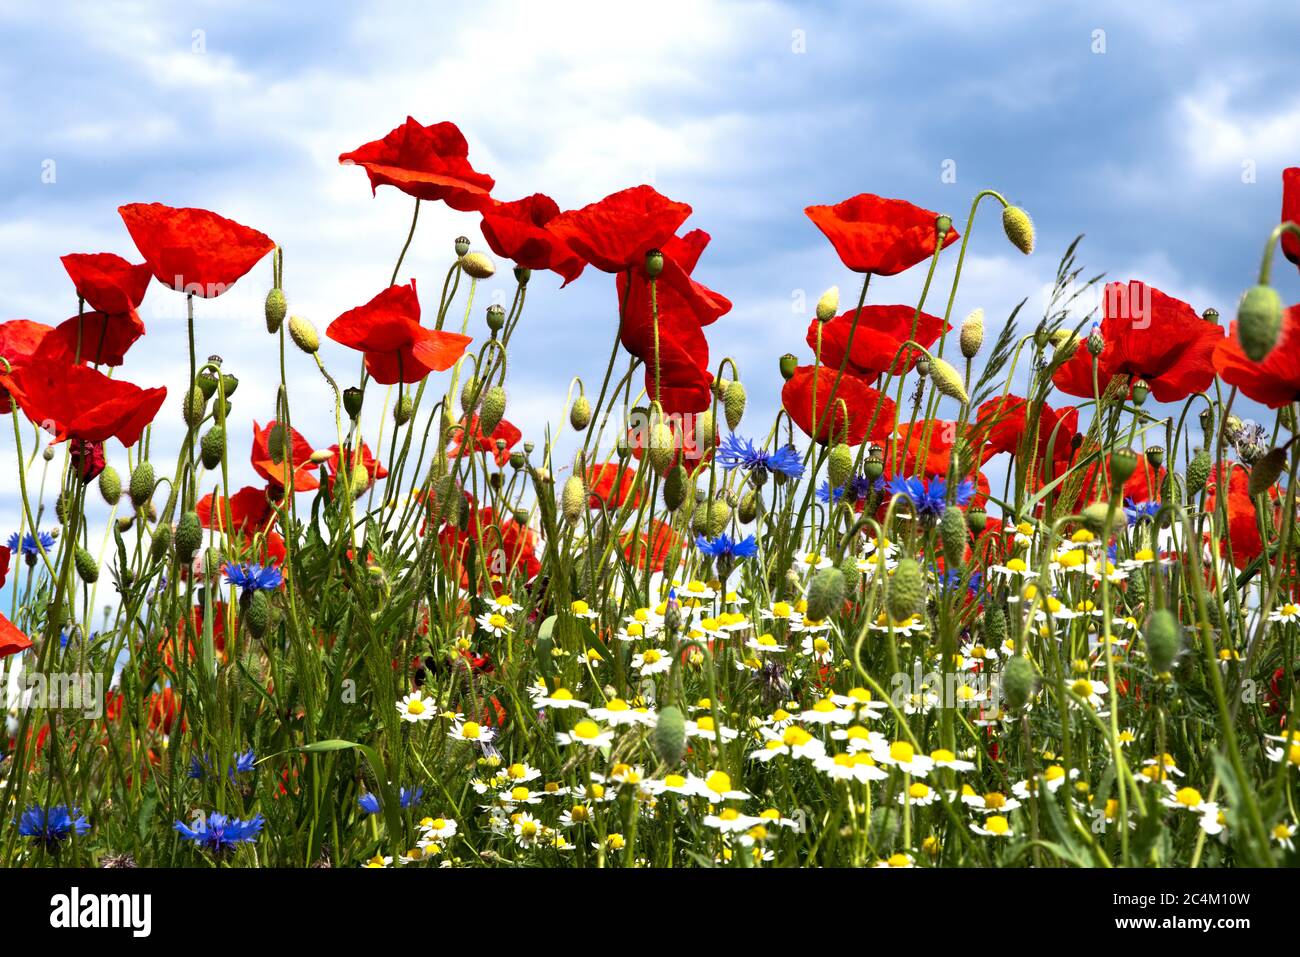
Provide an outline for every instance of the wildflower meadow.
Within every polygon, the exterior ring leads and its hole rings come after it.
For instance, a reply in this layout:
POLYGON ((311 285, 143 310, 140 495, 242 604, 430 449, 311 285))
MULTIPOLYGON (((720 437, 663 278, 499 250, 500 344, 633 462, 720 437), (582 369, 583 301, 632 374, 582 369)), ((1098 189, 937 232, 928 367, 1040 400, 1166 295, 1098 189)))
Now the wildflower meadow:
POLYGON ((0 739, 0 866, 106 868, 964 868, 1276 867, 1294 864, 1300 751, 1300 555, 1295 484, 1300 387, 1300 312, 1279 293, 1300 261, 1300 167, 1284 172, 1278 220, 1258 222, 1259 268, 1236 304, 1190 303, 1137 277, 1104 278, 1083 265, 1083 245, 1040 251, 1030 213, 987 188, 945 213, 867 191, 803 211, 843 278, 789 327, 789 352, 749 369, 727 357, 729 298, 707 286, 709 236, 687 203, 640 184, 566 211, 544 193, 503 198, 455 124, 407 119, 387 134, 339 154, 340 181, 409 207, 409 228, 389 238, 372 297, 313 317, 295 310, 294 255, 264 231, 202 208, 123 204, 118 252, 67 253, 66 321, 0 321, 0 413, 19 468, 0 483, 21 518, 0 550, 0 665, 6 724, 0 739), (536 400, 512 387, 530 293, 540 279, 607 289, 607 316, 586 331, 605 368, 598 381, 574 378, 545 430, 520 430, 512 411, 536 400), (987 316, 961 287, 968 255, 1005 246, 1060 261, 1046 309, 987 316), (189 337, 179 447, 153 436, 167 394, 150 365, 131 362, 145 297, 171 297, 189 337), (261 339, 226 336, 204 313, 236 289, 266 317, 261 339), (240 356, 274 355, 273 403, 245 402, 240 356), (307 381, 328 385, 332 428, 308 430, 299 394, 307 381), (429 233, 419 215, 443 203, 483 240, 429 233), (407 268, 412 244, 444 250, 441 272, 425 276, 407 268), (761 382, 781 393, 775 417, 747 409, 747 389, 761 382), (891 277, 923 275, 919 299, 897 303, 891 277), (259 481, 236 488, 231 464, 248 462, 259 481), (481 294, 486 281, 508 284, 505 304, 481 294), (87 517, 97 498, 111 510, 105 522, 87 517))

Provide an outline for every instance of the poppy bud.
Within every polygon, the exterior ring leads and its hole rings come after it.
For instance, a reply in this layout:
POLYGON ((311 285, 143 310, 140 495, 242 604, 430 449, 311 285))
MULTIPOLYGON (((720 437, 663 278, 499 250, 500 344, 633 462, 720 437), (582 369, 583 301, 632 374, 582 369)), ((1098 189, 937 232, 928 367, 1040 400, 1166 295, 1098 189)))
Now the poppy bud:
POLYGON ((409 395, 403 395, 394 406, 393 414, 396 425, 400 427, 409 422, 413 414, 414 404, 412 397, 409 395))
POLYGON ((1286 466, 1287 454, 1285 448, 1276 447, 1271 449, 1256 461, 1250 472, 1248 487, 1249 494, 1253 497, 1265 494, 1278 480, 1286 466))
POLYGON ((369 487, 371 483, 371 478, 369 472, 363 462, 356 462, 352 467, 350 473, 350 485, 356 497, 359 498, 369 487))
POLYGON ((1142 406, 1150 392, 1149 384, 1143 379, 1135 379, 1132 384, 1131 389, 1131 394, 1134 404, 1138 406, 1142 406))
POLYGON ((733 381, 727 386, 723 400, 725 417, 730 430, 734 431, 741 424, 747 401, 747 395, 744 386, 738 381, 733 381))
POLYGON ((460 396, 460 403, 462 411, 467 416, 473 413, 477 389, 477 382, 475 376, 469 374, 462 385, 460 396))
POLYGON ((1172 611, 1162 608, 1154 611, 1146 623, 1144 638, 1149 663, 1154 673, 1161 674, 1168 671, 1182 648, 1183 643, 1181 626, 1172 611))
POLYGON ((685 501, 687 485, 687 476, 685 468, 679 464, 668 472, 663 485, 663 497, 666 508, 671 512, 675 512, 685 501))
POLYGON ((716 441, 717 432, 714 420, 714 415, 711 409, 707 409, 697 415, 695 419, 695 428, 697 448, 703 450, 712 449, 716 441))
POLYGON ((215 425, 202 436, 200 444, 201 458, 204 467, 209 470, 215 469, 221 464, 225 448, 225 442, 224 429, 219 425, 215 425))
POLYGON ((1220 324, 1220 312, 1211 306, 1203 311, 1202 318, 1206 321, 1216 325, 1220 324))
POLYGON ((138 464, 131 474, 129 484, 129 491, 132 502, 136 508, 141 508, 148 503, 153 494, 155 479, 154 469, 150 463, 146 461, 138 464))
POLYGON ((193 511, 183 513, 177 525, 174 537, 174 542, 177 559, 181 564, 188 564, 192 559, 194 554, 202 545, 203 530, 199 515, 193 511))
POLYGON ((1014 710, 1023 707, 1033 694, 1036 681, 1036 676, 1032 665, 1027 658, 1021 655, 1016 655, 1007 662, 1002 671, 1002 688, 1004 699, 1009 707, 1014 710))
POLYGON ((463 271, 473 279, 480 280, 491 278, 495 273, 495 265, 489 256, 484 253, 475 251, 463 255, 460 260, 460 265, 463 271))
POLYGON ((120 476, 116 469, 111 466, 106 466, 98 478, 98 486, 103 499, 111 506, 117 504, 121 497, 122 489, 122 484, 120 476))
POLYGON ((488 307, 486 314, 486 321, 490 330, 494 331, 499 331, 503 328, 506 318, 506 314, 504 308, 499 304, 494 303, 488 307))
POLYGON ((828 322, 836 316, 839 308, 839 286, 832 286, 821 296, 816 305, 816 318, 822 322, 828 322))
POLYGON ((941 394, 958 401, 963 405, 968 404, 969 398, 960 375, 954 367, 945 360, 932 356, 930 374, 936 388, 941 394))
POLYGON ((292 341, 304 352, 308 354, 315 354, 319 348, 319 336, 313 324, 308 319, 295 315, 289 318, 289 330, 292 341))
POLYGON ((675 440, 671 429, 660 420, 651 426, 649 434, 648 450, 647 454, 651 466, 657 474, 663 475, 672 463, 675 456, 675 440))
POLYGON ((278 465, 283 463, 286 457, 286 431, 281 423, 275 422, 270 429, 266 440, 269 455, 272 462, 278 465))
POLYGON ((1110 459, 1110 468, 1113 481, 1118 486, 1123 486, 1132 476, 1136 469, 1138 461, 1137 453, 1130 447, 1112 452, 1110 459))
POLYGON ((1156 470, 1163 466, 1166 456, 1166 450, 1161 446, 1153 446, 1146 450, 1146 458, 1151 467, 1156 470))
POLYGON ((898 563, 889 581, 886 602, 889 615, 896 622, 904 621, 916 613, 924 597, 924 578, 919 564, 913 558, 903 558, 898 563))
POLYGON ((1021 208, 1014 206, 1008 206, 1003 209, 1003 220, 1004 232, 1011 243, 1025 255, 1032 253, 1035 241, 1035 233, 1032 221, 1028 214, 1021 208))
POLYGON ((626 460, 631 452, 630 445, 626 434, 618 434, 615 440, 615 451, 617 456, 622 460, 626 460))
POLYGON ((832 490, 845 487, 852 475, 853 469, 853 452, 846 443, 838 443, 830 449, 827 463, 829 484, 832 490))
POLYGON ((966 359, 973 359, 980 352, 984 337, 984 312, 983 308, 977 308, 969 314, 963 323, 960 332, 959 341, 961 352, 966 359))
POLYGON ((1110 514, 1110 507, 1104 503, 1094 503, 1084 508, 1081 514, 1083 526, 1089 531, 1095 534, 1100 534, 1104 529, 1110 514))
POLYGON ((731 508, 723 498, 717 498, 707 502, 698 508, 692 517, 692 529, 698 534, 712 539, 723 533, 731 517, 731 508))
POLYGON ((585 430, 591 419, 592 412, 590 403, 584 395, 580 394, 574 401, 570 409, 570 425, 578 432, 585 430))
POLYGON ((652 737, 652 745, 655 755, 665 767, 675 767, 680 761, 685 752, 686 745, 685 722, 684 715, 676 706, 668 705, 660 709, 652 737))
POLYGON ((797 370, 798 361, 795 355, 787 353, 780 358, 779 363, 779 368, 782 378, 787 381, 791 379, 797 370))
POLYGON ((807 601, 806 618, 815 621, 822 621, 840 609, 844 602, 846 587, 844 575, 839 568, 829 567, 821 570, 814 576, 809 586, 807 601))
POLYGON ((949 505, 944 510, 939 523, 939 529, 945 564, 945 570, 949 572, 958 570, 964 562, 965 552, 969 537, 965 513, 956 505, 949 505))
POLYGON ((99 579, 99 564, 89 550, 79 545, 75 550, 74 562, 77 574, 86 584, 93 584, 99 579))
POLYGON ((1197 448, 1186 470, 1186 486, 1189 497, 1197 495, 1205 488, 1212 466, 1210 455, 1205 449, 1197 448))
POLYGON ((757 491, 752 490, 741 500, 737 514, 739 521, 743 524, 750 524, 757 518, 760 500, 757 491))
POLYGON ((258 590, 253 593, 247 605, 243 610, 243 619, 253 637, 260 639, 265 635, 270 623, 270 599, 264 591, 258 590))
POLYGON ((202 389, 195 385, 187 394, 183 406, 183 417, 185 424, 191 428, 196 427, 203 419, 206 405, 206 401, 202 389))
POLYGON ((577 474, 568 478, 563 487, 561 497, 561 512, 565 520, 571 524, 576 524, 581 517, 587 503, 587 492, 583 480, 577 474))
POLYGON ((982 620, 984 644, 991 647, 1000 647, 1006 638, 1007 624, 1005 613, 1001 605, 997 604, 991 604, 986 607, 982 620))
POLYGON ((282 289, 275 287, 268 292, 265 303, 265 313, 266 327, 269 333, 276 334, 280 329, 287 312, 287 303, 285 295, 282 289))
POLYGON ((503 418, 506 406, 506 394, 503 386, 497 385, 488 389, 482 399, 479 414, 479 430, 482 435, 490 436, 495 430, 503 418))
POLYGON ((455 239, 454 246, 455 253, 458 259, 464 257, 468 252, 470 248, 470 240, 464 236, 460 236, 455 239))
POLYGON ((1244 353, 1254 362, 1261 362, 1274 348, 1282 327, 1283 308, 1280 296, 1271 286, 1260 284, 1244 292, 1239 304, 1237 318, 1237 334, 1244 353))
POLYGON ((171 547, 173 535, 171 525, 163 523, 156 526, 153 531, 150 550, 150 556, 151 562, 156 563, 162 561, 166 556, 171 547))
POLYGON ((522 286, 527 285, 531 277, 532 271, 533 270, 516 266, 513 271, 515 277, 518 285, 522 286))
POLYGON ((645 268, 645 273, 649 279, 655 279, 661 274, 664 264, 664 260, 663 253, 657 249, 652 249, 646 253, 645 268))
POLYGON ((972 532, 978 535, 984 531, 987 523, 987 514, 985 510, 981 508, 973 507, 966 512, 966 521, 969 528, 972 532))
POLYGON ((123 516, 116 519, 116 526, 118 531, 123 534, 129 531, 134 523, 134 516, 123 516))

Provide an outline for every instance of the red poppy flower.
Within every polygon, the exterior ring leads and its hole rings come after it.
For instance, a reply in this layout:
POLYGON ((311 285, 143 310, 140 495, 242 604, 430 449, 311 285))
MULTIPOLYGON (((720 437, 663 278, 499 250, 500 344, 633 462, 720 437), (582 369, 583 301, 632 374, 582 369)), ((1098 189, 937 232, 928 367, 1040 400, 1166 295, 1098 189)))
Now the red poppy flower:
POLYGON ((166 397, 166 387, 144 389, 123 380, 113 379, 89 367, 72 364, 61 342, 48 335, 29 360, 25 361, 3 382, 21 409, 32 421, 53 434, 56 442, 71 438, 91 442, 102 442, 113 436, 127 446, 135 444, 146 426, 153 420, 166 397))
POLYGON ((33 646, 31 640, 6 617, 0 613, 0 659, 23 651, 33 646))
MULTIPOLYGON (((1191 306, 1135 279, 1126 284, 1113 282, 1105 287, 1100 333, 1106 342, 1097 367, 1097 385, 1103 393, 1114 375, 1146 379, 1157 402, 1178 402, 1209 387, 1214 378, 1214 351, 1224 334, 1222 328, 1199 317, 1191 306)), ((1094 396, 1092 357, 1088 349, 1081 345, 1053 376, 1054 383, 1065 393, 1083 397, 1094 396)))
POLYGON ((643 266, 646 254, 653 249, 662 250, 692 211, 689 205, 670 200, 648 185, 641 185, 614 193, 581 209, 563 212, 547 224, 547 228, 566 242, 572 251, 601 271, 616 273, 631 267, 643 266))
POLYGON ((479 417, 475 415, 470 418, 469 426, 456 429, 452 435, 448 458, 460 457, 464 435, 468 432, 471 451, 479 451, 492 455, 499 466, 504 466, 509 459, 510 451, 523 437, 519 429, 507 420, 502 419, 490 435, 484 437, 479 428, 479 417), (498 441, 504 441, 504 446, 498 449, 498 441))
POLYGON ((654 519, 650 519, 648 532, 623 535, 624 555, 629 561, 634 561, 638 568, 644 569, 648 566, 652 572, 662 572, 667 558, 672 549, 681 544, 681 536, 667 523, 654 519))
MULTIPOLYGON (((362 442, 360 450, 351 450, 347 458, 353 468, 357 465, 361 465, 365 468, 368 478, 366 489, 376 481, 386 478, 389 473, 373 455, 367 444, 362 442)), ((336 479, 340 472, 340 464, 341 458, 338 443, 328 448, 332 456, 325 462, 327 469, 327 482, 329 489, 333 492, 336 479)))
MULTIPOLYGON (((844 265, 850 270, 881 275, 895 275, 930 257, 935 253, 937 214, 904 201, 863 193, 835 205, 806 207, 805 213, 831 242, 844 265)), ((944 240, 945 248, 959 238, 957 230, 950 228, 944 240)))
POLYGON ((11 550, 6 546, 0 546, 0 587, 4 586, 10 566, 11 556, 11 550))
POLYGON ((525 581, 532 579, 540 570, 540 562, 536 556, 537 536, 531 529, 514 521, 513 517, 499 515, 490 507, 484 507, 473 512, 465 532, 454 525, 445 526, 438 535, 447 567, 454 573, 459 568, 462 587, 468 587, 468 570, 465 566, 468 556, 468 545, 471 540, 477 542, 479 551, 478 561, 485 562, 490 574, 505 578, 517 573, 522 575, 525 581))
POLYGON ((221 295, 275 247, 274 242, 264 234, 207 210, 196 208, 174 208, 157 203, 123 205, 119 211, 133 240, 155 277, 169 287, 204 299, 221 295))
POLYGON ((610 509, 614 509, 624 506, 631 495, 633 507, 639 506, 641 499, 640 491, 634 493, 637 472, 611 462, 607 462, 591 467, 586 470, 586 483, 589 495, 589 507, 594 509, 604 507, 610 509))
POLYGON ((263 428, 254 421, 254 426, 251 462, 256 473, 273 486, 283 489, 288 487, 289 471, 293 470, 293 487, 295 492, 306 492, 318 489, 317 466, 309 460, 314 451, 309 442, 295 429, 288 427, 292 454, 282 458, 279 464, 273 460, 269 447, 269 440, 272 430, 279 424, 273 419, 263 428))
POLYGON ((665 413, 699 413, 710 407, 713 376, 709 369, 709 346, 702 327, 711 324, 731 309, 731 301, 692 279, 691 274, 710 238, 703 230, 694 230, 684 236, 671 238, 663 245, 663 268, 655 283, 655 300, 652 307, 649 280, 642 265, 633 268, 630 281, 626 271, 616 277, 622 318, 620 337, 625 348, 644 362, 647 395, 658 396, 665 413), (658 352, 658 394, 656 390, 656 316, 658 352))
POLYGON ((546 225, 560 215, 559 207, 551 197, 539 193, 511 202, 493 202, 483 209, 481 231, 487 243, 494 253, 514 262, 520 267, 532 270, 551 270, 563 277, 565 285, 577 278, 585 268, 585 262, 571 250, 561 237, 548 229, 546 225))
POLYGON ((1206 485, 1206 512, 1212 515, 1218 514, 1217 495, 1224 469, 1229 470, 1226 506, 1228 529, 1228 542, 1220 542, 1220 554, 1226 557, 1230 542, 1233 564, 1239 569, 1247 566, 1263 553, 1264 547, 1260 534, 1255 505, 1249 493, 1249 473, 1241 464, 1233 462, 1220 463, 1213 468, 1206 485))
MULTIPOLYGON (((978 407, 975 428, 982 442, 986 442, 983 458, 986 461, 997 453, 1020 454, 1022 439, 1027 432, 1030 409, 1024 398, 1009 394, 990 399, 978 407)), ((1046 459, 1050 444, 1052 459, 1052 477, 1060 477, 1068 467, 1074 452, 1073 442, 1078 432, 1078 410, 1071 406, 1055 410, 1044 403, 1037 408, 1037 441, 1031 441, 1027 449, 1037 465, 1046 459)))
MULTIPOLYGON (((950 420, 929 420, 905 421, 898 423, 896 436, 884 444, 885 474, 887 478, 893 475, 895 459, 901 457, 897 474, 904 476, 946 477, 950 467, 952 454, 958 435, 958 423, 950 420)), ((986 459, 982 435, 977 428, 968 425, 965 435, 965 446, 971 453, 966 465, 966 475, 973 475, 986 459)))
MULTIPOLYGON (((711 457, 711 448, 716 447, 719 433, 715 422, 711 445, 700 432, 701 419, 698 415, 673 412, 665 415, 663 421, 668 427, 672 436, 675 453, 669 467, 683 466, 689 473, 694 473, 700 465, 711 457)), ((646 439, 650 431, 648 419, 643 419, 629 426, 627 436, 632 455, 638 462, 642 457, 646 439)))
POLYGON ((782 388, 782 404, 797 426, 806 434, 820 442, 844 440, 850 445, 857 445, 867 438, 881 438, 888 435, 894 427, 895 403, 853 373, 845 371, 834 391, 834 408, 828 413, 838 368, 809 366, 799 367, 782 388), (818 434, 813 437, 814 401, 814 378, 818 434))
MULTIPOLYGON (((1124 485, 1122 495, 1137 502, 1158 501, 1166 473, 1165 468, 1153 469, 1144 455, 1139 455, 1136 469, 1124 485)), ((1086 471, 1075 509, 1079 511, 1088 504, 1105 501, 1109 495, 1110 475, 1110 455, 1106 459, 1104 474, 1100 472, 1098 462, 1091 464, 1086 471)))
POLYGON ((0 323, 0 355, 8 364, 8 372, 4 363, 0 363, 0 414, 5 414, 12 410, 8 389, 8 380, 24 363, 30 360, 47 335, 53 331, 53 327, 24 319, 19 319, 0 323))
POLYGON ((71 464, 83 482, 88 483, 97 478, 103 471, 106 466, 103 442, 89 442, 73 439, 69 445, 69 455, 71 464))
POLYGON ((94 311, 109 313, 127 313, 140 308, 152 275, 148 263, 133 265, 121 257, 111 253, 67 254, 60 259, 80 296, 94 311))
POLYGON ((1227 337, 1219 341, 1214 352, 1214 368, 1225 382, 1239 388, 1243 394, 1272 408, 1278 408, 1300 399, 1300 304, 1286 310, 1279 340, 1262 362, 1256 363, 1247 358, 1241 346, 1237 333, 1237 325, 1234 321, 1227 337))
POLYGON ((870 380, 890 370, 896 375, 911 371, 922 353, 910 347, 903 352, 901 362, 895 359, 905 342, 911 339, 928 349, 948 327, 941 318, 922 312, 918 317, 914 307, 903 305, 863 306, 855 331, 853 326, 856 310, 851 310, 826 322, 814 318, 809 325, 806 341, 815 352, 817 346, 818 326, 821 332, 821 363, 836 369, 841 365, 852 330, 852 346, 847 368, 870 380), (916 320, 916 335, 912 335, 914 316, 916 320))
MULTIPOLYGON (((250 486, 242 488, 229 498, 230 525, 229 532, 235 535, 249 535, 265 529, 274 518, 275 514, 267 497, 266 490, 250 486)), ((199 500, 195 507, 204 528, 220 531, 225 529, 227 504, 224 497, 210 493, 199 500)))
POLYGON ((468 212, 482 210, 490 203, 490 191, 495 185, 493 178, 474 170, 468 160, 468 144, 457 126, 449 121, 425 126, 408 116, 407 121, 381 139, 363 145, 338 157, 341 165, 359 165, 366 170, 374 195, 379 185, 389 185, 415 198, 432 201, 442 200, 453 209, 468 212))
POLYGON ((59 325, 55 331, 68 354, 86 364, 121 366, 126 352, 145 332, 145 327, 135 310, 116 313, 91 312, 72 317, 59 325))
MULTIPOLYGON (((1281 216, 1281 222, 1292 222, 1300 225, 1300 167, 1292 167, 1283 170, 1283 194, 1281 216)), ((1300 268, 1300 237, 1288 232, 1282 235, 1282 250, 1287 259, 1300 268)))
POLYGON ((451 332, 429 329, 420 325, 420 310, 415 279, 408 284, 391 286, 364 305, 345 312, 332 322, 326 332, 328 338, 364 353, 367 371, 377 383, 387 385, 419 382, 431 372, 448 370, 463 354, 472 337, 451 332))

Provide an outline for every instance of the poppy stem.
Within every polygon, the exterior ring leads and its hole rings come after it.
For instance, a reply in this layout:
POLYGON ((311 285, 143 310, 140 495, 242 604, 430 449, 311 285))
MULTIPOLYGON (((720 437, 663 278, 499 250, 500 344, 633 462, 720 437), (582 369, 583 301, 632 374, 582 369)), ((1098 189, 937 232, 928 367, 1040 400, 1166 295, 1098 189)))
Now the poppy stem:
POLYGON ((417 223, 421 200, 416 198, 414 210, 408 235, 394 268, 389 285, 395 285, 397 276, 413 238, 417 223))

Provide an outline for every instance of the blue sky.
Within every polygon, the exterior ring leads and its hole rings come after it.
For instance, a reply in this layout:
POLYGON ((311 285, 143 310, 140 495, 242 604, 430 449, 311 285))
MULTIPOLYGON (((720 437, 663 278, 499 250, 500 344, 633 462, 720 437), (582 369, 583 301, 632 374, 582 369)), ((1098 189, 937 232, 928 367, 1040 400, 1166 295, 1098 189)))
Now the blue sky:
MULTIPOLYGON (((997 5, 949 0, 733 4, 665 1, 648 3, 413 4, 115 3, 0 5, 0 291, 0 317, 57 322, 75 313, 76 299, 57 258, 67 252, 111 251, 138 259, 115 208, 138 200, 207 207, 265 231, 285 247, 289 307, 323 327, 385 286, 410 218, 410 199, 388 188, 373 199, 362 171, 337 166, 337 154, 384 134, 410 114, 425 123, 453 119, 468 136, 474 166, 496 177, 499 199, 545 191, 568 209, 641 181, 695 207, 690 222, 714 236, 695 274, 736 304, 709 332, 714 362, 733 355, 751 394, 752 429, 776 411, 778 355, 789 350, 806 357, 801 291, 810 306, 825 287, 858 288, 801 210, 865 191, 904 198, 963 220, 977 190, 993 186, 1035 216, 1039 251, 1025 259, 1003 240, 992 206, 977 221, 954 317, 983 306, 994 325, 1024 296, 1036 317, 1061 250, 1082 232, 1081 260, 1114 279, 1140 278, 1228 319, 1279 213, 1281 168, 1300 163, 1300 93, 1293 81, 1300 6, 1179 2, 997 5), (955 164, 956 182, 941 180, 945 163, 955 164)), ((591 270, 565 291, 553 275, 536 277, 511 359, 507 416, 537 440, 546 421, 558 421, 571 375, 597 384, 617 321, 612 278, 591 270)), ((232 433, 239 482, 253 477, 244 460, 253 420, 268 419, 277 376, 259 305, 271 280, 269 258, 230 294, 198 305, 199 353, 220 353, 241 380, 232 433)), ((140 313, 150 329, 120 374, 137 383, 170 387, 154 447, 176 448, 184 367, 183 297, 154 284, 140 313)), ((426 206, 401 278, 416 277, 428 298, 439 286, 457 233, 477 238, 477 217, 426 206)), ((333 443, 329 393, 305 356, 290 358, 296 422, 318 447, 333 443)), ((920 275, 873 282, 871 302, 915 302, 920 275)), ((324 360, 345 380, 356 376, 356 355, 327 343, 324 360)), ((0 528, 14 528, 18 498, 9 478, 0 481, 0 528)), ((475 305, 474 329, 487 302, 510 293, 505 265, 475 305)), ((1300 282, 1282 261, 1276 279, 1286 301, 1300 300, 1300 282)), ((13 442, 0 440, 0 475, 13 475, 13 442)), ((940 274, 943 299, 955 255, 940 274)))

